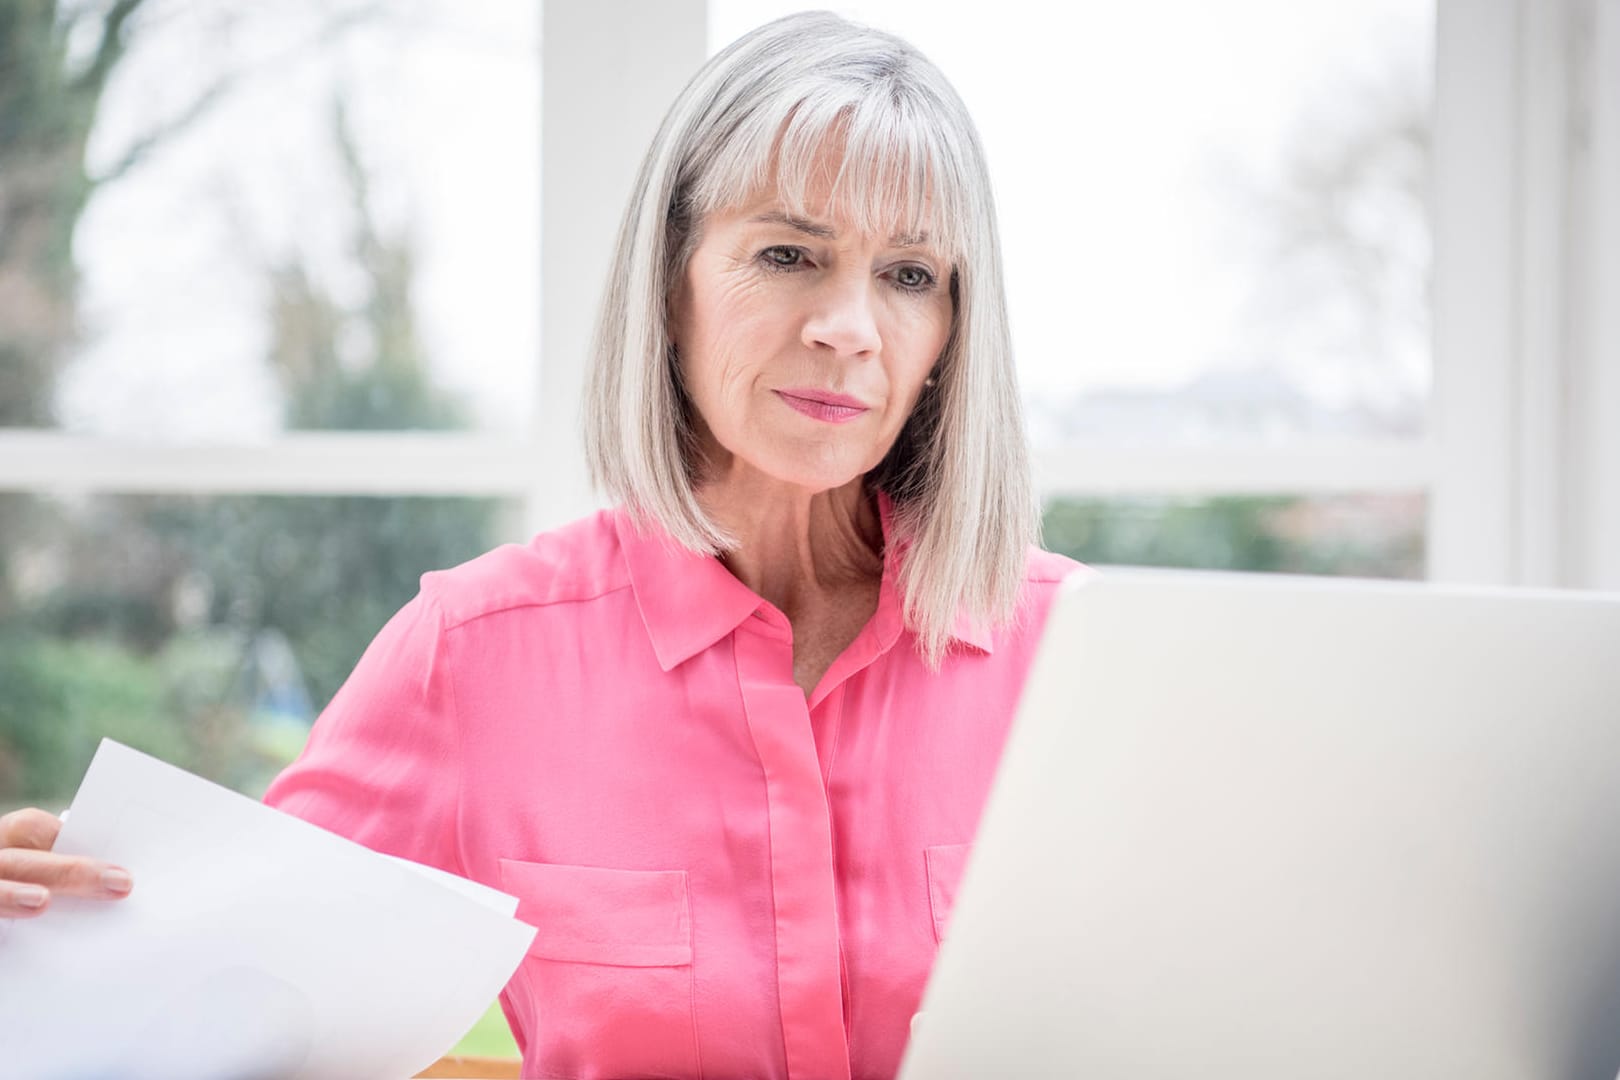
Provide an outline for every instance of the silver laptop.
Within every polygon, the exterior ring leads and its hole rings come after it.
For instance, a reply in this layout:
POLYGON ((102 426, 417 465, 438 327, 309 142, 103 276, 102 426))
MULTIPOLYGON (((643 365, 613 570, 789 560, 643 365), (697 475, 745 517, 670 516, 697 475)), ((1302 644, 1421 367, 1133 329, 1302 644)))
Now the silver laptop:
POLYGON ((1046 630, 901 1071, 903 1080, 961 1077, 1247 1080, 1462 1078, 1469 1080, 1612 1080, 1620 1069, 1620 596, 1242 575, 1119 573, 1064 585, 1046 630))

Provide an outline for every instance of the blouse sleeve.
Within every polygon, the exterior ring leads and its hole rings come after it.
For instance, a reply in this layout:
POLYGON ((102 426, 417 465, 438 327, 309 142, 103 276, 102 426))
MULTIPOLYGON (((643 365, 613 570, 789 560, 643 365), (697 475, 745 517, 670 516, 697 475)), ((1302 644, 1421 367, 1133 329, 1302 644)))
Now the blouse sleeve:
POLYGON ((315 724, 301 756, 272 782, 264 797, 265 803, 379 851, 461 873, 457 834, 461 758, 453 687, 441 606, 425 588, 385 625, 315 724))

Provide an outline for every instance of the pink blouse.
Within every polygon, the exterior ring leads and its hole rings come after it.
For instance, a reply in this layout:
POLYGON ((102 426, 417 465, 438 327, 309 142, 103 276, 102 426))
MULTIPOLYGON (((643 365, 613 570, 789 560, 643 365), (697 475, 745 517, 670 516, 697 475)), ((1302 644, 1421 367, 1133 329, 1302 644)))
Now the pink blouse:
MULTIPOLYGON (((895 547, 890 544, 876 613, 807 697, 794 682, 789 622, 719 563, 635 531, 620 509, 488 553, 455 569, 423 575, 420 593, 385 626, 319 720, 301 757, 270 786, 265 802, 378 850, 416 860, 495 886, 521 899, 517 915, 540 931, 500 999, 524 1055, 524 1077, 892 1077, 897 1070, 1034 649, 1058 581, 1080 564, 1041 550, 1030 551, 1019 623, 991 634, 960 621, 941 671, 929 674, 902 624, 895 547)), ((893 507, 878 499, 886 537, 893 507)))

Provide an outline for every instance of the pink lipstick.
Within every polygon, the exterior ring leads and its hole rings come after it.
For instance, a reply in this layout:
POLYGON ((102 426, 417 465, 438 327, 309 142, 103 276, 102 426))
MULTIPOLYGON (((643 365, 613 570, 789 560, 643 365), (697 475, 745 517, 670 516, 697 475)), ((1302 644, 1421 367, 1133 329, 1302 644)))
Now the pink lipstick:
POLYGON ((869 409, 855 397, 809 388, 792 388, 774 391, 786 404, 803 414, 819 420, 835 423, 849 422, 869 409))

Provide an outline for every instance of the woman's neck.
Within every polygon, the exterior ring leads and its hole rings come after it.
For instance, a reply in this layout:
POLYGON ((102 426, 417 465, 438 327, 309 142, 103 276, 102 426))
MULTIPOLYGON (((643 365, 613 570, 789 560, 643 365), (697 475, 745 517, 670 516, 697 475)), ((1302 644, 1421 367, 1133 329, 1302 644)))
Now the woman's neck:
POLYGON ((853 591, 867 592, 880 580, 883 566, 881 524, 875 503, 866 493, 860 476, 836 489, 814 492, 750 472, 738 472, 707 483, 699 492, 700 501, 713 520, 741 543, 721 560, 738 579, 794 621, 853 591))

